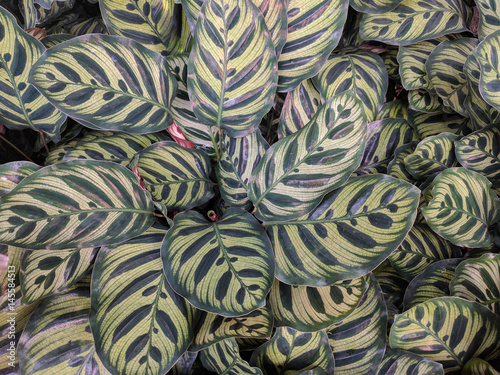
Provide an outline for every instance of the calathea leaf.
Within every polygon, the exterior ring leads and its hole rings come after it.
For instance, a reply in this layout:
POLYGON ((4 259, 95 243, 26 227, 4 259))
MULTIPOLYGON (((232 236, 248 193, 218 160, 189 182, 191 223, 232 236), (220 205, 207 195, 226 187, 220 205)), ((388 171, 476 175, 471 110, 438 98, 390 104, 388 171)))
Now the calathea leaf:
POLYGON ((441 98, 436 94, 430 93, 423 89, 419 89, 415 90, 410 90, 408 93, 409 108, 417 111, 426 112, 430 113, 437 112, 443 108, 443 102, 441 98))
POLYGON ((206 125, 225 130, 231 137, 241 137, 253 132, 258 126, 263 116, 268 112, 272 105, 278 77, 276 55, 273 44, 263 18, 259 11, 250 1, 244 0, 231 1, 225 0, 206 0, 202 6, 199 19, 194 30, 194 43, 189 59, 188 89, 194 113, 199 120, 206 125))
POLYGON ((364 13, 373 14, 378 14, 387 12, 392 10, 403 0, 351 0, 350 4, 356 11, 364 13))
POLYGON ((485 374, 492 375, 500 375, 500 372, 494 369, 488 362, 483 360, 479 358, 473 358, 467 362, 462 369, 460 373, 462 375, 481 375, 485 374))
POLYGON ((16 161, 14 162, 7 163, 0 165, 0 197, 4 196, 14 189, 22 180, 40 168, 39 166, 34 163, 26 161, 16 161))
POLYGON ((500 8, 495 0, 476 0, 477 7, 479 11, 479 15, 478 36, 480 40, 484 39, 487 36, 500 29, 500 8))
POLYGON ((116 374, 145 373, 166 373, 186 350, 192 340, 194 323, 196 319, 195 309, 183 298, 174 293, 168 284, 163 273, 160 255, 160 246, 165 233, 163 229, 152 228, 140 236, 119 245, 102 247, 97 257, 92 279, 92 308, 90 316, 90 322, 96 345, 97 352, 111 373, 116 374))
POLYGON ((438 234, 458 246, 477 247, 484 247, 493 243, 487 228, 498 221, 500 214, 498 199, 490 188, 491 184, 486 178, 479 174, 462 168, 449 168, 436 177, 432 191, 432 199, 422 211, 429 226, 438 234))
POLYGON ((365 145, 366 120, 361 104, 351 95, 347 93, 329 99, 317 112, 313 118, 305 127, 272 145, 267 151, 254 171, 248 185, 250 199, 256 208, 255 216, 262 221, 284 221, 300 217, 313 209, 327 192, 340 186, 348 179, 353 170, 359 166, 365 145))
POLYGON ((334 54, 330 55, 319 74, 312 79, 321 94, 322 99, 327 99, 346 91, 350 92, 359 99, 362 104, 369 122, 374 121, 376 116, 384 101, 388 85, 388 73, 383 61, 380 57, 374 53, 361 50, 351 54, 340 55, 334 54))
POLYGON ((312 370, 314 374, 323 375, 334 374, 335 363, 332 351, 329 346, 327 336, 324 330, 313 332, 301 332, 288 327, 278 327, 275 334, 267 343, 254 350, 249 364, 257 366, 263 371, 264 375, 289 372, 292 373, 298 373, 312 370))
POLYGON ((386 304, 392 305, 398 312, 403 306, 404 294, 409 282, 401 276, 393 267, 389 260, 384 260, 377 268, 372 271, 372 273, 382 290, 386 304))
POLYGON ((103 130, 117 130, 139 134, 157 132, 162 130, 172 123, 170 106, 177 89, 177 82, 170 73, 166 64, 161 56, 130 39, 122 37, 94 34, 88 34, 59 44, 51 48, 40 58, 31 70, 29 80, 59 109, 86 126, 103 130))
POLYGON ((289 0, 288 5, 288 35, 278 62, 279 74, 278 92, 288 92, 297 87, 300 82, 312 77, 318 73, 330 54, 339 42, 348 11, 348 0, 320 0, 312 2, 305 0, 289 0))
POLYGON ((276 326, 287 326, 301 331, 312 332, 327 328, 333 324, 339 322, 348 316, 358 305, 367 288, 366 276, 355 279, 336 283, 330 286, 318 287, 311 287, 285 284, 275 280, 269 296, 269 302, 273 312, 276 326))
POLYGON ((498 58, 500 42, 500 30, 497 30, 486 37, 477 47, 474 51, 474 55, 480 67, 481 72, 479 82, 479 91, 484 100, 490 105, 500 111, 500 59, 498 58))
POLYGON ((253 171, 269 147, 266 141, 262 136, 259 129, 244 137, 232 138, 223 134, 223 152, 216 169, 217 178, 219 182, 219 187, 221 195, 224 200, 229 206, 240 207, 250 209, 252 204, 248 197, 248 182, 253 171))
POLYGON ((409 182, 414 180, 413 176, 407 171, 404 165, 404 158, 414 152, 419 142, 417 141, 413 141, 399 147, 395 150, 393 159, 388 165, 387 170, 387 174, 393 177, 409 182))
POLYGON ((174 225, 166 234, 161 250, 165 275, 172 288, 197 308, 224 316, 241 316, 265 305, 265 298, 271 287, 274 275, 274 263, 271 244, 263 228, 252 215, 240 208, 228 208, 219 221, 209 222, 200 214, 194 211, 185 211, 175 216, 174 225))
POLYGON ((204 367, 210 371, 220 374, 233 375, 251 374, 258 375, 262 375, 262 371, 258 368, 252 367, 240 357, 238 345, 234 339, 227 339, 223 341, 210 346, 200 352, 200 359, 204 367))
POLYGON ((2 124, 11 129, 19 130, 30 129, 43 132, 56 142, 60 139, 60 128, 67 117, 59 111, 28 82, 28 76, 31 68, 44 52, 45 48, 41 43, 18 27, 15 18, 5 9, 0 6, 0 49, 2 53, 0 57, 0 120, 2 124))
POLYGON ((480 303, 500 316, 500 255, 489 253, 481 256, 480 258, 467 260, 463 262, 456 268, 455 277, 450 283, 450 289, 451 295, 463 298, 480 303))
POLYGON ((296 220, 285 222, 269 222, 265 223, 274 248, 277 268, 276 277, 285 283, 298 285, 325 286, 343 280, 364 275, 374 269, 398 247, 406 236, 414 222, 420 193, 417 188, 407 183, 385 175, 370 175, 350 179, 345 185, 329 194, 317 208, 296 220))
POLYGON ((408 113, 407 115, 408 107, 408 103, 400 99, 396 99, 396 100, 384 103, 381 108, 379 112, 377 113, 376 120, 381 120, 387 118, 400 118, 408 120, 408 113))
POLYGON ((198 322, 194 331, 194 339, 189 351, 195 351, 203 349, 215 343, 228 338, 267 338, 271 336, 273 325, 273 314, 270 307, 266 306, 255 310, 246 315, 231 318, 211 313, 203 313, 198 322))
POLYGON ((401 45, 410 45, 424 40, 431 39, 447 34, 467 31, 467 25, 466 20, 470 17, 471 13, 470 9, 462 1, 456 0, 424 0, 416 3, 412 0, 403 0, 396 8, 389 12, 382 14, 365 14, 360 25, 360 33, 362 38, 366 40, 377 40, 388 44, 401 45))
POLYGON ((41 39, 42 44, 47 48, 50 48, 60 43, 71 39, 75 37, 74 35, 66 34, 51 34, 41 39))
POLYGON ((187 20, 183 15, 180 4, 175 4, 174 0, 144 0, 140 1, 126 0, 100 0, 100 8, 104 23, 111 34, 127 37, 133 39, 152 50, 165 56, 173 54, 178 54, 183 52, 189 36, 189 26, 187 20))
POLYGON ((442 364, 427 359, 411 352, 398 349, 394 349, 387 348, 383 359, 377 371, 377 375, 412 375, 421 374, 444 375, 442 364))
POLYGON ((0 242, 31 249, 66 249, 91 247, 121 242, 140 234, 152 225, 154 220, 153 207, 149 194, 140 188, 138 178, 130 170, 116 163, 84 160, 61 163, 42 168, 24 179, 8 194, 0 199, 0 242))
POLYGON ((183 147, 174 142, 165 141, 155 143, 138 153, 139 160, 137 166, 144 185, 151 193, 155 200, 166 205, 168 210, 181 211, 203 204, 213 197, 213 184, 210 180, 211 164, 209 157, 202 151, 183 147))
POLYGON ((447 132, 459 135, 466 135, 475 130, 475 127, 469 118, 460 115, 454 112, 452 113, 448 113, 442 110, 434 113, 428 113, 416 111, 409 109, 408 112, 408 121, 413 128, 421 140, 427 137, 445 132, 447 132))
POLYGON ((426 301, 397 316, 391 330, 389 338, 391 348, 407 350, 442 364, 447 374, 460 374, 460 370, 468 360, 474 357, 498 361, 500 353, 500 318, 485 307, 477 303, 454 297, 442 297, 426 301))

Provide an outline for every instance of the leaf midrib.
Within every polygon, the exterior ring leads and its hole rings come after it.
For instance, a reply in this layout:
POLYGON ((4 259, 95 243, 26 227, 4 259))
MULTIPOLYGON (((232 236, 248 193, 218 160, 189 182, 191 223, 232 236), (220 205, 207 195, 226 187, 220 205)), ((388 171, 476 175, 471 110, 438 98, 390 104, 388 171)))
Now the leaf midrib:
POLYGON ((128 212, 135 213, 152 214, 152 211, 143 210, 135 209, 122 208, 122 209, 117 208, 113 208, 107 209, 102 208, 100 209, 93 209, 87 210, 71 211, 62 213, 55 215, 48 215, 40 219, 29 220, 29 222, 34 222, 46 220, 49 218, 62 217, 66 216, 79 215, 85 213, 108 212, 128 212))

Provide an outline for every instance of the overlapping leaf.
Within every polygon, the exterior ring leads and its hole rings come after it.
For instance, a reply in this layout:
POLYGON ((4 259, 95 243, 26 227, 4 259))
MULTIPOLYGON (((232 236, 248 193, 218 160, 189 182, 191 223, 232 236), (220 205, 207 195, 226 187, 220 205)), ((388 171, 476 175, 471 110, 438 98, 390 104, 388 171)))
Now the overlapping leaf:
POLYGON ((456 268, 456 276, 450 283, 450 289, 451 295, 463 298, 480 303, 500 316, 500 254, 483 254, 479 259, 471 259, 463 262, 456 268))
POLYGON ((318 287, 311 287, 285 284, 276 280, 275 281, 269 295, 269 302, 273 312, 276 326, 287 326, 305 332, 311 332, 324 329, 333 324, 339 322, 349 315, 358 305, 367 288, 366 276, 355 279, 336 283, 330 286, 318 287))
POLYGON ((356 11, 364 13, 373 14, 378 14, 387 12, 392 10, 403 0, 351 0, 350 4, 356 11))
POLYGON ((131 171, 120 165, 110 162, 84 160, 61 163, 42 168, 21 181, 14 190, 0 199, 0 242, 30 249, 66 249, 91 247, 120 242, 139 235, 152 225, 154 219, 152 203, 148 194, 139 187, 138 178, 131 171))
POLYGON ((117 130, 141 134, 161 131, 172 123, 170 106, 177 89, 177 84, 161 56, 130 39, 122 37, 94 34, 88 34, 59 44, 51 48, 37 61, 30 73, 29 81, 35 85, 56 107, 86 126, 106 130, 117 130))
POLYGON ((7 194, 19 184, 23 179, 39 169, 41 168, 34 163, 26 161, 17 161, 0 165, 0 197, 1 197, 7 194))
POLYGON ((500 318, 485 307, 479 304, 454 297, 441 297, 424 302, 397 316, 391 330, 389 339, 391 348, 407 350, 442 364, 447 374, 459 374, 461 369, 468 360, 477 357, 487 360, 497 360, 500 353, 500 318))
POLYGON ((440 111, 435 113, 428 113, 416 111, 409 109, 408 112, 408 121, 414 129, 421 140, 432 135, 437 135, 444 132, 448 132, 459 135, 466 135, 474 131, 475 127, 469 118, 460 115, 454 112, 452 113, 448 113, 444 111, 440 111))
POLYGON ((28 83, 29 71, 45 50, 44 46, 37 40, 18 27, 15 18, 4 8, 0 7, 0 48, 2 52, 0 56, 0 120, 7 128, 19 130, 26 129, 38 130, 43 132, 56 142, 60 139, 59 130, 67 117, 59 111, 45 98, 40 94, 32 84, 28 83))
POLYGON ((72 39, 75 35, 65 34, 50 34, 52 35, 48 35, 42 39, 41 40, 41 41, 46 48, 49 48, 54 46, 62 42, 72 39))
POLYGON ((427 92, 426 90, 420 89, 415 90, 409 90, 408 95, 409 107, 414 110, 418 111, 431 113, 436 112, 442 109, 443 103, 440 97, 436 94, 427 92))
POLYGON ((400 99, 395 99, 397 100, 387 102, 383 104, 380 110, 376 116, 376 120, 381 120, 387 118, 400 118, 408 120, 408 103, 400 99))
POLYGON ((492 375, 500 375, 500 371, 495 370, 489 363, 479 358, 473 358, 468 361, 462 369, 460 375, 481 375, 485 374, 492 375))
POLYGON ((458 246, 477 247, 484 247, 492 244, 492 239, 487 227, 497 222, 500 216, 500 212, 498 199, 491 189, 491 183, 483 176, 475 172, 469 171, 464 168, 449 168, 436 177, 432 191, 432 199, 422 211, 430 228, 441 236, 458 246))
POLYGON ((386 260, 375 269, 372 272, 372 273, 382 290, 386 304, 395 308, 397 312, 402 309, 405 291, 408 286, 408 281, 401 276, 393 267, 389 260, 386 260))
POLYGON ((256 349, 252 354, 250 364, 257 366, 261 369, 265 375, 280 373, 297 373, 311 371, 315 374, 334 374, 335 361, 328 343, 328 338, 326 332, 322 330, 314 332, 301 332, 288 327, 278 327, 276 331, 275 335, 265 344, 256 349))
POLYGON ((327 99, 339 94, 347 91, 351 93, 362 102, 365 113, 369 122, 374 120, 384 101, 388 85, 388 73, 383 61, 379 56, 371 52, 361 50, 351 54, 342 55, 332 54, 328 59, 318 75, 313 78, 313 82, 320 92, 322 99, 327 99))
POLYGON ((474 55, 480 67, 481 74, 479 80, 479 91, 484 100, 490 105, 500 111, 500 61, 499 57, 500 45, 500 29, 488 35, 477 47, 474 51, 474 55))
POLYGON ((500 129, 498 125, 492 125, 477 131, 455 142, 456 154, 458 160, 461 165, 468 169, 479 173, 486 177, 491 182, 495 185, 500 185, 500 129))
POLYGON ((334 354, 336 363, 335 374, 349 374, 374 373, 378 367, 384 355, 386 344, 387 320, 387 313, 382 291, 378 283, 374 277, 370 274, 369 279, 369 285, 358 306, 343 322, 336 326, 331 327, 328 332, 329 342, 334 354))
POLYGON ((479 13, 478 38, 479 36, 480 41, 490 34, 500 29, 500 8, 498 4, 495 0, 475 0, 479 13))
POLYGON ((466 20, 470 17, 471 13, 470 9, 462 1, 456 0, 424 0, 417 2, 410 0, 404 0, 393 10, 383 14, 368 14, 364 15, 360 28, 361 37, 366 40, 374 40, 381 41, 388 44, 401 45, 409 45, 422 41, 439 37, 447 34, 467 31, 467 27, 466 20))
POLYGON ((209 222, 200 214, 194 211, 186 211, 177 215, 174 220, 174 225, 167 233, 163 242, 161 251, 165 274, 172 288, 196 307, 206 311, 226 316, 241 316, 265 305, 265 298, 272 285, 274 274, 274 263, 271 244, 264 230, 253 216, 240 208, 229 208, 218 222, 209 222))
POLYGON ((228 339, 215 344, 200 352, 200 359, 204 367, 208 370, 219 374, 236 375, 249 374, 262 375, 262 371, 256 367, 252 367, 240 357, 238 345, 234 339, 228 339))
POLYGON ((193 351, 203 349, 215 343, 228 338, 267 338, 271 336, 273 325, 273 313, 268 306, 255 310, 248 314, 243 316, 230 318, 211 313, 204 313, 199 320, 194 331, 194 339, 190 349, 193 351))
POLYGON ((222 137, 223 145, 223 152, 216 169, 217 178, 219 182, 219 187, 221 195, 224 200, 229 206, 240 207, 250 209, 252 204, 248 197, 248 182, 253 171, 269 147, 259 130, 256 131, 244 137, 238 138, 232 138, 226 135, 222 137))
POLYGON ((417 188, 407 183, 385 175, 370 175, 353 178, 342 187, 327 195, 322 203, 310 213, 294 221, 282 222, 267 222, 266 226, 274 248, 277 267, 277 278, 285 283, 292 284, 319 286, 330 285, 335 282, 361 276, 373 270, 399 246, 409 231, 415 219, 419 196, 419 192, 417 188))
POLYGON ((246 0, 229 1, 225 0, 206 0, 203 5, 194 32, 194 43, 189 59, 188 89, 194 113, 199 120, 206 125, 225 130, 231 137, 241 137, 253 132, 258 126, 262 118, 272 106, 277 80, 277 61, 273 44, 262 15, 252 3, 246 0))
POLYGON ((101 248, 97 258, 92 280, 92 306, 90 322, 95 340, 97 352, 110 371, 114 374, 145 373, 164 373, 171 368, 188 347, 192 339, 196 310, 181 297, 174 293, 168 284, 163 273, 160 255, 160 247, 165 231, 160 229, 153 228, 142 235, 119 245, 101 248))
POLYGON ((137 166, 144 185, 151 193, 154 199, 166 205, 167 209, 175 211, 182 211, 203 204, 214 196, 213 185, 209 177, 211 170, 211 163, 209 158, 203 151, 185 148, 170 140, 153 144, 140 152, 137 166))
POLYGON ((343 94, 330 99, 319 109, 314 117, 305 127, 271 146, 267 151, 254 171, 249 183, 249 197, 256 208, 255 216, 262 221, 277 220, 282 221, 300 217, 313 209, 327 192, 338 187, 348 179, 353 170, 359 166, 364 148, 364 139, 366 128, 366 121, 361 104, 351 94, 343 94))
POLYGON ((101 14, 109 32, 114 35, 124 36, 133 39, 152 50, 165 56, 178 54, 183 52, 189 35, 189 28, 187 20, 183 14, 181 4, 175 4, 174 0, 143 0, 139 1, 127 0, 100 0, 100 6, 101 14))
POLYGON ((388 348, 385 353, 383 360, 378 369, 377 375, 422 375, 426 374, 439 375, 444 375, 443 367, 440 363, 429 360, 424 357, 414 354, 414 353, 398 349, 395 350, 388 348))
POLYGON ((399 147, 395 150, 393 159, 388 165, 387 170, 387 174, 393 177, 398 178, 405 181, 414 181, 413 177, 406 169, 404 165, 404 161, 405 157, 413 153, 415 150, 419 142, 417 141, 413 141, 409 143, 399 147))

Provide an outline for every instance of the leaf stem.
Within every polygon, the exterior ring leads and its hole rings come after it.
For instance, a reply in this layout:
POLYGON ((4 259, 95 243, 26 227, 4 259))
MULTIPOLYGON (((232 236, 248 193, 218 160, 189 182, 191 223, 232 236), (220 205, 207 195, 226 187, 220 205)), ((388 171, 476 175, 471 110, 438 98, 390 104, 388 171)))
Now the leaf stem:
POLYGON ((2 135, 0 133, 0 139, 4 141, 14 149, 25 158, 29 161, 34 163, 34 161, 29 157, 21 150, 6 138, 2 135))

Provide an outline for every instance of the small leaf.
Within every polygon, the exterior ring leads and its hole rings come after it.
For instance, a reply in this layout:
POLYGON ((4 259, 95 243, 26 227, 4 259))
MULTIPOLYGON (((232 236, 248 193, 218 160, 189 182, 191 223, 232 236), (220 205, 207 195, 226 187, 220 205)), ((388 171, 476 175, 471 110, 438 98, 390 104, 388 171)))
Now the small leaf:
POLYGON ((447 132, 459 135, 467 135, 476 129, 469 118, 460 115, 456 113, 449 113, 442 111, 431 113, 420 112, 409 109, 408 112, 408 121, 413 128, 421 140, 427 137, 445 132, 447 132))
POLYGON ((199 355, 202 363, 205 368, 218 374, 237 375, 247 374, 262 375, 262 371, 258 368, 252 367, 240 357, 238 345, 234 339, 228 339, 215 344, 201 351, 199 355))
POLYGON ((437 112, 441 110, 443 106, 443 102, 441 98, 436 94, 427 92, 426 90, 420 89, 415 90, 410 90, 408 93, 409 108, 416 111, 431 113, 437 112))
POLYGON ((486 37, 496 31, 500 30, 500 8, 495 0, 475 0, 479 13, 480 18, 479 19, 478 36, 480 40, 484 39, 486 37))
POLYGON ((373 14, 378 14, 387 12, 392 10, 403 0, 350 0, 350 6, 354 8, 356 11, 364 13, 373 14))
POLYGON ((479 64, 481 72, 479 82, 479 91, 484 100, 490 105, 500 111, 500 61, 499 57, 500 43, 500 29, 486 36, 473 52, 476 59, 479 64))
POLYGON ((388 348, 378 369, 377 375, 414 375, 421 374, 444 375, 442 364, 426 359, 426 358, 404 350, 396 349, 395 350, 388 348))

